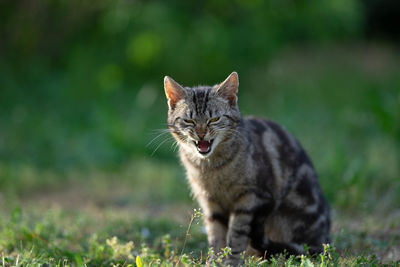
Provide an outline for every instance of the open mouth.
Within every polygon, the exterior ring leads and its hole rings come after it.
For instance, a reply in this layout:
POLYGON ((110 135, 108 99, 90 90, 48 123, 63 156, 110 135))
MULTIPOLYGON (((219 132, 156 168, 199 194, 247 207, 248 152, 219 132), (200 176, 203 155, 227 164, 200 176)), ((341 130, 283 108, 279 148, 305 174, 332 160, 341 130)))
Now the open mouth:
POLYGON ((211 147, 213 142, 213 140, 208 141, 202 140, 200 141, 195 141, 195 144, 199 153, 204 154, 206 154, 210 152, 211 151, 211 147))

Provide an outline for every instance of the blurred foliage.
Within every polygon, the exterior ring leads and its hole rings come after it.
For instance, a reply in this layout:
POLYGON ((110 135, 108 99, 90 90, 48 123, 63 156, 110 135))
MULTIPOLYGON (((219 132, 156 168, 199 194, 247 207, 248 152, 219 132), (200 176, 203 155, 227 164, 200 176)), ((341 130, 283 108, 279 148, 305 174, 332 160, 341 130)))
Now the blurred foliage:
POLYGON ((397 44, 400 40, 400 28, 396 24, 399 12, 400 12, 400 2, 396 0, 362 0, 363 5, 365 10, 364 23, 364 27, 365 33, 369 38, 378 37, 397 42, 397 44))
POLYGON ((235 69, 240 75, 239 103, 242 113, 269 117, 285 126, 297 136, 310 154, 320 175, 322 185, 330 201, 342 209, 358 207, 390 208, 400 201, 400 164, 400 56, 393 44, 379 42, 366 43, 364 34, 379 29, 373 26, 384 8, 374 14, 374 1, 343 0, 327 1, 310 0, 200 1, 137 1, 25 0, 26 1, 0 1, 0 186, 21 195, 33 189, 57 188, 55 177, 68 179, 69 171, 81 166, 95 171, 87 176, 108 176, 104 169, 113 173, 111 177, 130 176, 141 197, 156 192, 151 189, 153 184, 163 185, 167 192, 158 192, 160 201, 170 199, 178 191, 177 199, 187 201, 186 192, 181 188, 182 170, 177 168, 178 162, 167 135, 158 136, 166 125, 167 108, 162 83, 163 75, 170 75, 183 85, 210 84, 220 82, 235 69))
MULTIPOLYGON (((146 144, 153 138, 152 130, 165 127, 166 109, 162 85, 163 76, 169 74, 185 85, 220 82, 233 70, 239 71, 243 85, 254 80, 250 73, 261 66, 265 66, 276 53, 286 47, 353 39, 361 33, 362 16, 358 2, 354 0, 322 1, 274 1, 153 1, 103 0, 99 1, 28 0, 24 1, 1 1, 0 7, 0 159, 4 162, 28 162, 39 166, 63 168, 70 166, 100 164, 113 165, 131 157, 149 155, 154 148, 146 148, 146 144)), ((155 156, 167 158, 172 154, 162 148, 155 156)), ((255 83, 253 90, 261 90, 264 85, 255 83)))

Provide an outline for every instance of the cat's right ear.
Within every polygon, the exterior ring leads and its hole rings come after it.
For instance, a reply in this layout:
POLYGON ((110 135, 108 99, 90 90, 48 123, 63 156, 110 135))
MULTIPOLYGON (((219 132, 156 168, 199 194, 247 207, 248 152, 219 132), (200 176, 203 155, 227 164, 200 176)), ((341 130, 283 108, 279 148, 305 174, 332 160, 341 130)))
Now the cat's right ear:
POLYGON ((170 109, 174 109, 177 102, 183 98, 184 98, 185 94, 183 87, 176 82, 171 78, 169 76, 165 76, 164 81, 164 86, 165 92, 168 102, 169 107, 170 109))

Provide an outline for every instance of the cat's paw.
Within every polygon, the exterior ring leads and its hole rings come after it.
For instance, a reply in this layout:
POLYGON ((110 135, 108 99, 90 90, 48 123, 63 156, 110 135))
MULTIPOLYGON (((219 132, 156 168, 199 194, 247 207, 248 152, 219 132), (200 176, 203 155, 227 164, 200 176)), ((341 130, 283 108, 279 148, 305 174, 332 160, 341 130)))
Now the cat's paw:
POLYGON ((223 266, 227 266, 236 267, 243 264, 243 260, 238 256, 237 257, 235 256, 230 256, 230 257, 226 259, 223 263, 223 266))

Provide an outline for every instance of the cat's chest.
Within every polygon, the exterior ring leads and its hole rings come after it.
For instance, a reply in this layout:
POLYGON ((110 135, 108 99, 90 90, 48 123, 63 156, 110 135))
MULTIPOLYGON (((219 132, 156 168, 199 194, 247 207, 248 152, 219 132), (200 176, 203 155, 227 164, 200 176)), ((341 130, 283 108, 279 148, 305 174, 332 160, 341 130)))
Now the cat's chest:
POLYGON ((248 179, 248 174, 244 168, 227 168, 220 170, 210 170, 188 169, 187 175, 193 192, 196 197, 207 198, 226 206, 233 204, 236 198, 242 190, 248 179))

